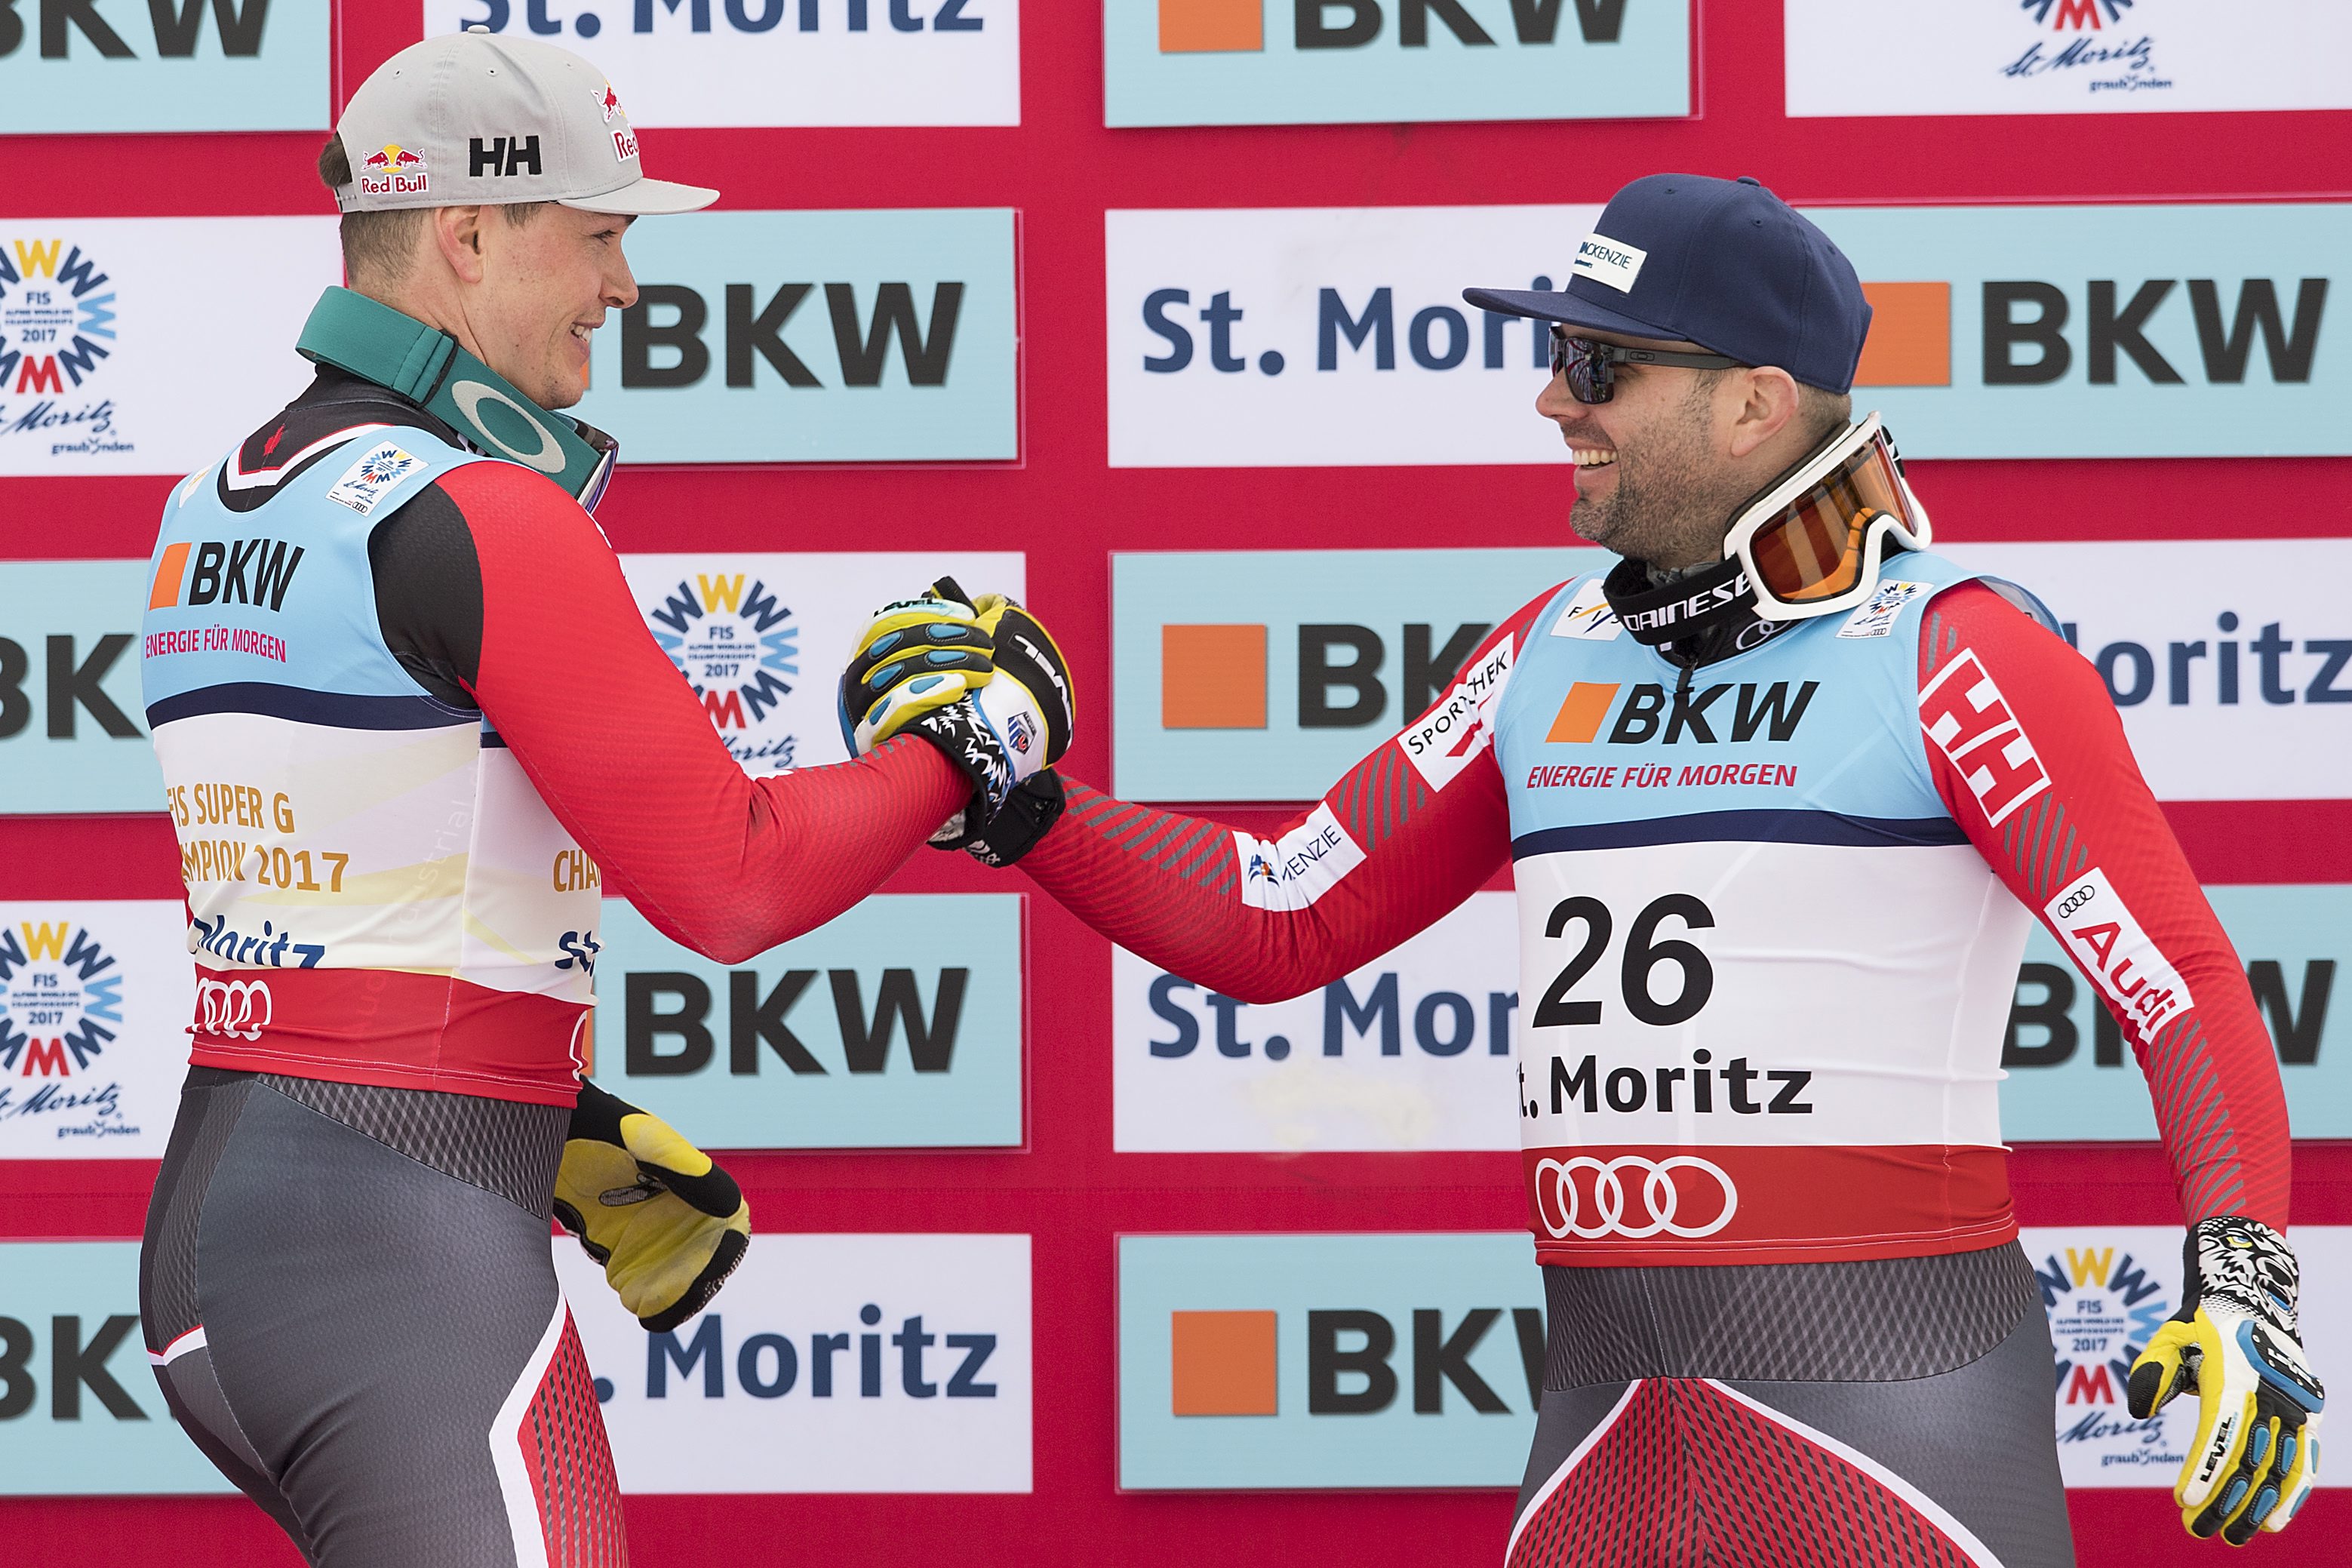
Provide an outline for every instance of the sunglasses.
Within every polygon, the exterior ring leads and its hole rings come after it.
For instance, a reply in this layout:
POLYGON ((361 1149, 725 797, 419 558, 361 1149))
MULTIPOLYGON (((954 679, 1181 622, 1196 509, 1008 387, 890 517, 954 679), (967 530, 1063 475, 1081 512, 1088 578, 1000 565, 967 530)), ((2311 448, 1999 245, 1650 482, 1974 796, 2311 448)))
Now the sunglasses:
POLYGON ((1627 347, 1570 333, 1556 325, 1550 333, 1552 372, 1565 377, 1569 390, 1577 400, 1589 405, 1607 403, 1614 397, 1615 368, 1621 364, 1660 365, 1703 369, 1743 368, 1744 362, 1717 354, 1677 353, 1627 347))

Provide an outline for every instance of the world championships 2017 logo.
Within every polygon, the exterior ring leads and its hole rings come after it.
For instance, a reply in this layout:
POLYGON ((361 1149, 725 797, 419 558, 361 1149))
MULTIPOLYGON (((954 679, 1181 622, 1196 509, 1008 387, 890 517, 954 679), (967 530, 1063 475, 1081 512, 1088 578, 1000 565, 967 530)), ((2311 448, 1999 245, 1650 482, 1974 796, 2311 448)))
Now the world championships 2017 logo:
POLYGON ((2175 82, 2156 70, 2153 35, 2126 31, 2125 17, 2137 4, 2155 5, 2160 0, 2015 0, 2022 18, 2034 31, 2054 37, 2035 37, 2019 56, 2000 68, 2000 75, 2013 81, 2054 77, 2079 82, 2090 94, 2113 95, 2172 88, 2175 82))
POLYGON ((61 1138, 136 1134, 140 1129, 122 1121, 120 1084, 108 1076, 100 1059, 123 1026, 123 974, 117 962, 88 928, 68 921, 22 921, 0 929, 0 1133, 32 1123, 61 1138))
POLYGON ((2133 1418, 2124 1400, 2131 1364, 2178 1305, 2177 1294, 2131 1254, 2108 1244, 2052 1251, 2035 1271, 2053 1340, 2058 1442, 2063 1454, 2088 1448, 2100 1469, 2151 1468, 2151 1473, 2171 1474, 2186 1458, 2181 1435, 2168 1430, 2168 1412, 2143 1421, 2133 1418))
POLYGON ((650 631, 694 689, 731 754, 752 774, 782 772, 794 766, 797 742, 781 707, 798 678, 798 628, 791 611, 762 581, 741 573, 719 573, 682 580, 657 603, 644 605, 650 631))
POLYGON ((79 247, 63 237, 17 237, 0 240, 0 439, 24 437, 48 443, 50 455, 129 452, 134 447, 116 433, 112 400, 100 397, 74 405, 73 397, 101 372, 115 342, 117 293, 110 279, 79 247), (9 398, 31 398, 30 404, 11 402, 9 398))

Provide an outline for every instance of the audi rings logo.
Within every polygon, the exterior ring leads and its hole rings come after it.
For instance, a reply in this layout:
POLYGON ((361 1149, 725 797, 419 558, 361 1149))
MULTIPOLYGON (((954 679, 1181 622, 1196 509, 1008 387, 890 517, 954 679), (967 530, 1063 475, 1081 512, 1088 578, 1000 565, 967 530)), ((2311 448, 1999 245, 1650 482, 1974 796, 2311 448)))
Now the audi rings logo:
POLYGON ((1729 1175, 1712 1161, 1681 1154, 1656 1161, 1633 1154, 1605 1161, 1580 1154, 1566 1161, 1544 1158, 1535 1169, 1535 1195, 1539 1219, 1552 1237, 1643 1239, 1664 1234, 1685 1239, 1703 1238, 1721 1231, 1734 1217, 1738 1202, 1737 1189, 1729 1175), (1720 1210, 1701 1223, 1683 1224, 1678 1218, 1687 1200, 1697 1214, 1719 1201, 1720 1210), (1639 1211, 1632 1210, 1628 1173, 1638 1173, 1639 1211))
POLYGON ((197 988, 197 1034, 257 1041, 271 1021, 273 997, 265 980, 226 982, 200 978, 197 988))

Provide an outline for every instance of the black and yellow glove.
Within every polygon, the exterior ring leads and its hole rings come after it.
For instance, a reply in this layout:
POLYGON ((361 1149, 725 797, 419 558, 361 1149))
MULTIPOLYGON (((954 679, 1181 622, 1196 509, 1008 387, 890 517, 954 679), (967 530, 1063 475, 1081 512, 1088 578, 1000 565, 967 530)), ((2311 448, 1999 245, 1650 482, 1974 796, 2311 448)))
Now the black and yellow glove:
POLYGON ((2200 1538, 2220 1533, 2230 1545, 2243 1545, 2260 1531, 2283 1530, 2308 1496, 2317 1468, 2324 1388, 2305 1360, 2297 1336, 2299 1266, 2284 1238, 2264 1224, 2235 1215, 2198 1221, 2185 1244, 2183 1307, 2155 1333, 2130 1370, 2127 1398, 2133 1417, 2147 1420, 2178 1394, 2193 1393, 2200 1401, 2199 1421, 2175 1493, 2187 1531, 2200 1538))
POLYGON ((730 1175, 664 1121, 583 1080, 572 1120, 555 1187, 554 1216, 601 1265, 624 1306, 652 1333, 671 1331, 706 1307, 745 1254, 750 1232, 750 1207, 730 1175))

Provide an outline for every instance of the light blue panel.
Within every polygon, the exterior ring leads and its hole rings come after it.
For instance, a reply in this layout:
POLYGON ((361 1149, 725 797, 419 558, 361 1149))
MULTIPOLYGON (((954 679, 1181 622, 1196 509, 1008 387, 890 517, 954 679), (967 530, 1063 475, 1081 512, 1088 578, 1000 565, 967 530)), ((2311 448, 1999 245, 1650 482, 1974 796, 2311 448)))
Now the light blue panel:
MULTIPOLYGON (((1855 387, 1856 407, 1881 409, 1906 455, 1938 458, 2085 458, 2352 454, 2352 341, 2325 313, 2343 310, 2342 259, 2352 251, 2352 204, 2236 205, 2186 203, 2170 205, 2092 205, 2014 207, 1806 208, 1868 281, 1949 281, 1953 384, 1938 387, 1855 387), (2305 382, 2280 381, 2262 331, 2253 329, 2241 383, 2221 382, 2209 364, 2188 285, 2200 277, 2215 282, 2219 328, 2231 329, 2246 279, 2270 279, 2283 328, 2293 326, 2301 279, 2333 278, 2322 312, 2305 327, 2317 339, 2305 382), (2065 295, 2070 366, 2046 385, 1986 385, 1983 289, 1987 280, 2046 282, 2065 295), (2182 381, 2159 385, 2125 352, 2116 353, 2112 385, 2090 383, 2090 282, 2110 279, 2120 313, 2147 280, 2175 279, 2140 332, 2182 381)), ((2013 360, 2028 363, 2039 351, 2020 344, 2013 360)), ((2013 307, 2020 322, 2036 316, 2034 305, 2013 307)))
POLYGON ((1402 0, 1333 0, 1321 10, 1326 27, 1344 27, 1353 16, 1379 14, 1379 32, 1360 47, 1298 49, 1293 0, 1265 0, 1262 50, 1160 53, 1156 0, 1104 0, 1106 123, 1109 127, 1673 117, 1690 113, 1690 8, 1683 0, 1626 0, 1615 40, 1585 42, 1577 0, 1561 0, 1549 41, 1521 42, 1511 0, 1462 0, 1461 7, 1493 42, 1465 45, 1433 10, 1424 45, 1405 47, 1401 26, 1402 0))
MULTIPOLYGON (((1125 1489, 1517 1487, 1525 1467, 1535 1419, 1513 1310, 1542 1310, 1542 1284, 1526 1233, 1122 1237, 1119 1241, 1119 1474, 1125 1489), (1276 1312, 1276 1413, 1270 1416, 1178 1416, 1172 1414, 1171 1311, 1253 1310, 1276 1312), (1386 1363, 1397 1381, 1396 1397, 1376 1413, 1311 1415, 1308 1410, 1308 1312, 1333 1309, 1370 1310, 1386 1319, 1395 1338, 1386 1363), (1508 1408, 1505 1413, 1479 1414, 1450 1382, 1441 1382, 1443 1410, 1433 1415, 1414 1412, 1414 1310, 1437 1310, 1441 1336, 1454 1334, 1468 1312, 1483 1308, 1500 1311, 1468 1355, 1468 1364, 1508 1408)), ((1366 1388, 1365 1375, 1342 1373, 1336 1385, 1342 1394, 1366 1388)), ((1361 1333, 1338 1339, 1342 1350, 1364 1345, 1361 1333)))
MULTIPOLYGON (((1018 456, 1013 212, 1009 209, 913 210, 709 212, 670 216, 633 226, 625 243, 639 286, 689 288, 701 302, 699 376, 685 386, 625 385, 623 343, 630 325, 616 316, 593 338, 591 392, 575 412, 621 438, 625 461, 703 462, 1008 459, 1018 456), (925 351, 946 324, 936 287, 945 281, 963 284, 941 384, 911 384, 903 331, 893 328, 876 386, 847 386, 842 354, 862 351, 874 330, 880 285, 907 284, 925 351), (762 354, 747 346, 753 384, 729 386, 729 285, 751 288, 747 328, 787 283, 810 285, 775 334, 820 385, 793 387, 762 354), (852 285, 856 325, 845 341, 838 337, 827 285, 852 285)), ((635 308, 656 332, 677 325, 692 305, 642 302, 635 308)), ((654 371, 681 364, 681 347, 654 347, 647 359, 654 371)))
MULTIPOLYGON (((2293 1132, 2297 1139, 2352 1137, 2352 1027, 2344 1021, 2352 999, 2352 885, 2217 885, 2205 890, 2243 963, 2275 963, 2297 1038, 2283 1038, 2280 1019, 2267 1007, 2263 1017, 2284 1055, 2310 1058, 2280 1063, 2293 1132)), ((2072 981, 2072 1001, 2054 1043, 2063 1045, 2071 1027, 2074 1050, 2055 1066, 2011 1067, 2001 1089, 2001 1128, 2006 1141, 2152 1141, 2158 1137, 2147 1086, 2125 1043, 2117 1065, 2098 1066, 2095 1011, 2102 1009, 2095 994, 2037 923, 2024 962, 2056 966, 2072 981)), ((2018 1043, 2028 1050, 2053 1046, 2053 1026, 2038 1022, 2019 1028, 2018 1043)), ((2051 1000, 2048 987, 2028 984, 2020 992, 2029 1006, 2040 1007, 2051 1000)))
MULTIPOLYGON (((733 967, 710 962, 671 942, 622 900, 605 900, 597 966, 595 1079, 613 1092, 670 1121, 702 1146, 734 1149, 1018 1146, 1023 1137, 1023 912, 1020 894, 922 894, 873 896, 816 930, 733 967), (851 1071, 833 972, 855 972, 861 1018, 869 1030, 885 994, 886 971, 910 970, 923 1026, 942 1045, 944 972, 967 971, 944 1070, 916 1070, 903 1010, 897 1012, 880 1071, 851 1071), (630 1072, 627 1034, 630 976, 655 973, 689 976, 706 989, 707 1009, 693 1019, 708 1035, 655 1034, 643 1045, 661 1058, 708 1056, 692 1072, 630 1072), (814 971, 781 1020, 806 1054, 801 1071, 751 1029, 754 1014, 793 971, 814 971), (736 1072, 731 1044, 740 1026, 751 1042, 753 1071, 736 1072), (743 974, 751 975, 748 1010, 737 1001, 743 974)), ((666 989, 647 1003, 655 1015, 690 1011, 698 997, 666 989)))
POLYGON ((194 1445, 169 1413, 145 1356, 138 1313, 139 1243, 131 1242, 0 1242, 0 1349, 10 1353, 0 1398, 31 1396, 26 1407, 0 1421, 0 1496, 229 1493, 235 1489, 194 1445), (112 1414, 90 1380, 79 1386, 79 1416, 60 1420, 52 1369, 58 1317, 75 1318, 73 1352, 88 1350, 111 1331, 121 1335, 103 1363, 104 1374, 141 1412, 138 1417, 112 1414))
POLYGON ((142 701, 138 637, 147 587, 147 563, 140 561, 0 562, 0 814, 159 812, 164 808, 163 784, 147 731, 142 701), (86 669, 103 650, 103 638, 123 637, 97 683, 98 690, 136 733, 111 736, 85 701, 72 703, 69 715, 57 721, 70 732, 53 738, 49 695, 52 661, 67 675, 86 669), (73 639, 52 648, 50 637, 73 639))
MULTIPOLYGON (((23 0, 0 8, 0 134, 322 130, 330 126, 329 6, 323 0, 242 0, 226 9, 253 20, 252 33, 220 26, 220 4, 179 0, 151 7, 148 0, 92 0, 65 12, 67 49, 63 59, 43 57, 40 14, 58 9, 55 0, 23 0), (184 20, 192 36, 167 23, 164 37, 158 37, 156 12, 184 20), (100 40, 74 14, 93 15, 108 36, 100 40), (129 49, 129 56, 102 54, 100 44, 129 49)), ((236 174, 206 149, 183 147, 158 151, 159 161, 177 163, 182 177, 231 188, 236 174)))
POLYGON ((1401 710, 1403 626, 1428 624, 1437 647, 1465 622, 1498 625, 1529 601, 1580 573, 1598 569, 1615 559, 1597 548, 1113 553, 1115 788, 1123 797, 1156 801, 1294 801, 1318 798, 1350 767, 1413 716, 1401 710), (1267 727, 1263 730, 1166 730, 1161 727, 1161 627, 1169 624, 1251 624, 1267 626, 1267 727), (1370 627, 1382 639, 1384 706, 1376 721, 1344 728, 1303 730, 1297 724, 1298 626, 1303 624, 1347 624, 1370 627))

